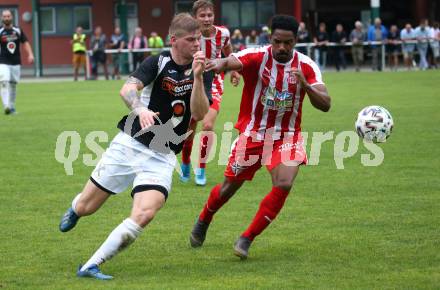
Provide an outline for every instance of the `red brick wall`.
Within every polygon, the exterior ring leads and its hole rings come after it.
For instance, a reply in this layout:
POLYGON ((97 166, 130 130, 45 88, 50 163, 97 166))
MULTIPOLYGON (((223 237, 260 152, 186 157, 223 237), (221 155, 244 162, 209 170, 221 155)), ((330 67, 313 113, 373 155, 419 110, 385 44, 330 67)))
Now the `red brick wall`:
POLYGON ((143 29, 144 33, 148 36, 152 31, 156 31, 164 40, 168 33, 168 28, 172 18, 174 14, 174 10, 173 1, 157 0, 149 0, 147 1, 138 1, 138 18, 140 27, 143 29), (161 17, 152 17, 152 10, 157 7, 161 7, 161 17))
MULTIPOLYGON (((71 64, 72 56, 70 40, 71 40, 71 36, 54 36, 44 35, 41 42, 42 60, 43 65, 67 65, 71 64)), ((103 31, 108 37, 112 35, 113 29, 113 5, 110 1, 88 0, 77 0, 73 1, 65 0, 41 0, 40 5, 43 6, 46 4, 67 4, 71 3, 78 4, 91 4, 92 8, 92 23, 93 27, 100 26, 102 27, 103 31)))

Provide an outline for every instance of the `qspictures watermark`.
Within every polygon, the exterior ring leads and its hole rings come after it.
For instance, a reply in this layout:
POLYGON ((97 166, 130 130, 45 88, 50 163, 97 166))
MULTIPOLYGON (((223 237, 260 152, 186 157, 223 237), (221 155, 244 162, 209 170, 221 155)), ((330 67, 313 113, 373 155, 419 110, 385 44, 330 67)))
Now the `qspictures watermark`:
MULTIPOLYGON (((373 143, 359 138, 356 132, 352 131, 343 131, 339 132, 330 131, 326 132, 302 132, 302 141, 295 143, 287 141, 282 145, 288 148, 302 146, 306 149, 308 157, 308 165, 319 165, 320 159, 323 144, 327 142, 333 142, 333 158, 336 168, 340 170, 345 168, 344 164, 344 160, 351 158, 363 147, 369 152, 361 154, 360 161, 363 166, 380 166, 384 160, 384 153, 382 148, 373 143)), ((82 137, 77 131, 65 131, 60 133, 56 141, 55 154, 55 159, 62 164, 67 175, 74 175, 73 164, 81 161, 84 165, 92 167, 97 165, 109 142, 109 134, 104 131, 93 131, 82 137), (83 146, 87 147, 90 153, 79 154, 83 146)), ((223 127, 223 130, 220 136, 214 132, 198 132, 195 136, 194 140, 200 140, 201 135, 209 136, 209 142, 211 147, 210 154, 202 160, 206 163, 212 163, 217 157, 217 165, 222 166, 227 166, 234 139, 233 126, 232 122, 226 122, 223 127)), ((195 142, 191 158, 197 161, 200 153, 199 142, 195 142)), ((264 140, 267 144, 271 144, 269 139, 273 137, 273 132, 266 130, 266 135, 264 140)), ((269 152, 274 149, 265 145, 266 151, 269 152)), ((289 160, 287 157, 282 163, 289 164, 289 160)), ((248 162, 252 163, 252 156, 249 156, 248 162)), ((176 168, 179 172, 180 167, 177 163, 176 168)), ((131 154, 128 149, 126 154, 131 154)), ((166 141, 162 144, 166 145, 166 141)), ((262 165, 269 165, 265 163, 262 165)))

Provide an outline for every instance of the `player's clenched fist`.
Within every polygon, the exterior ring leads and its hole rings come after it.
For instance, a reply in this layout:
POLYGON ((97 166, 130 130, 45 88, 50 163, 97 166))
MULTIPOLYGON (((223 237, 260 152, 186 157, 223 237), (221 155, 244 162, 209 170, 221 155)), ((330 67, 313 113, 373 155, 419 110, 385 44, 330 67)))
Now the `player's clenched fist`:
POLYGON ((205 69, 205 64, 206 58, 204 52, 200 51, 197 51, 193 56, 192 71, 193 69, 194 75, 195 76, 202 76, 203 73, 205 69))
POLYGON ((301 72, 303 71, 301 71, 296 68, 292 68, 292 72, 296 77, 299 82, 304 86, 307 86, 308 84, 305 78, 303 73, 301 72))
POLYGON ((155 119, 159 114, 159 112, 155 112, 151 111, 146 108, 138 108, 137 110, 138 112, 137 113, 139 117, 139 121, 142 129, 148 128, 149 127, 155 123, 155 119))

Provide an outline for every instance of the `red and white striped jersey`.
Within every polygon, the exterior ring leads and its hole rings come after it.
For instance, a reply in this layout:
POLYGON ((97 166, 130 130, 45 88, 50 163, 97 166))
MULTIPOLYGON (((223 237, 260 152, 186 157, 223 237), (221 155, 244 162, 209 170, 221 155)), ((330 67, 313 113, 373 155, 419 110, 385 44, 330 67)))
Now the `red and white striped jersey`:
POLYGON ((260 48, 249 48, 233 54, 243 65, 241 72, 244 80, 244 84, 238 120, 235 126, 240 132, 250 137, 252 132, 256 133, 257 140, 264 140, 266 129, 273 128, 272 140, 277 140, 284 137, 285 133, 297 133, 301 131, 301 124, 302 104, 306 93, 292 72, 292 68, 296 68, 302 71, 308 83, 311 85, 323 84, 321 73, 317 65, 307 56, 294 50, 292 59, 286 63, 279 63, 272 56, 272 45, 260 48))
POLYGON ((206 58, 213 59, 220 58, 222 49, 230 43, 230 34, 229 30, 225 27, 221 26, 214 26, 216 30, 215 35, 211 37, 207 38, 202 35, 201 40, 201 49, 205 54, 206 58))
MULTIPOLYGON (((230 44, 230 34, 229 30, 225 27, 221 26, 214 26, 216 29, 215 35, 211 37, 207 38, 202 35, 201 40, 201 50, 205 52, 206 58, 211 59, 221 58, 221 53, 224 47, 230 44)), ((220 102, 223 94, 224 86, 224 73, 216 74, 213 81, 212 90, 212 97, 220 102)))

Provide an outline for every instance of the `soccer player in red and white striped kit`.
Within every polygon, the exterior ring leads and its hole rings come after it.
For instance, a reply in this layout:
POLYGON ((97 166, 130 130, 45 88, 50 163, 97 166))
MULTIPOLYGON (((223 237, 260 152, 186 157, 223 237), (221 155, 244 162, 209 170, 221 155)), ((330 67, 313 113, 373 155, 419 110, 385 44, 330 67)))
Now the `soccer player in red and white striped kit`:
POLYGON ((256 214, 248 228, 243 232, 234 245, 234 254, 243 259, 247 257, 251 243, 276 217, 281 210, 290 191, 301 164, 307 164, 307 158, 301 135, 301 125, 302 105, 306 93, 314 107, 326 113, 330 109, 331 99, 323 82, 319 68, 309 57, 294 50, 297 39, 298 23, 294 17, 285 15, 274 15, 271 26, 272 33, 270 45, 260 48, 245 49, 226 58, 213 60, 208 63, 205 70, 212 70, 218 73, 227 70, 238 70, 243 77, 244 84, 238 120, 235 126, 240 134, 233 146, 225 173, 224 181, 213 188, 190 235, 191 247, 200 247, 204 242, 209 225, 215 213, 230 199, 246 180, 252 180, 255 173, 264 164, 270 173, 272 182, 272 189, 263 199, 256 214))
MULTIPOLYGON (((221 58, 222 53, 228 57, 232 52, 232 47, 230 43, 230 35, 229 31, 226 27, 214 25, 214 4, 209 0, 199 0, 194 2, 192 9, 193 16, 199 23, 202 34, 200 42, 202 51, 205 52, 206 59, 214 59, 221 58)), ((205 168, 207 159, 214 140, 213 135, 213 130, 218 113, 219 113, 223 92, 224 73, 222 72, 214 76, 211 93, 213 102, 202 122, 202 133, 200 139, 200 149, 198 165, 195 169, 195 181, 197 185, 205 186, 206 182, 205 168)), ((182 174, 180 178, 184 183, 190 181, 191 164, 191 155, 195 133, 197 125, 197 121, 191 120, 189 129, 194 132, 185 140, 182 152, 182 162, 181 166, 182 174)), ((240 78, 240 74, 234 71, 231 74, 231 81, 234 86, 238 85, 240 78)))

